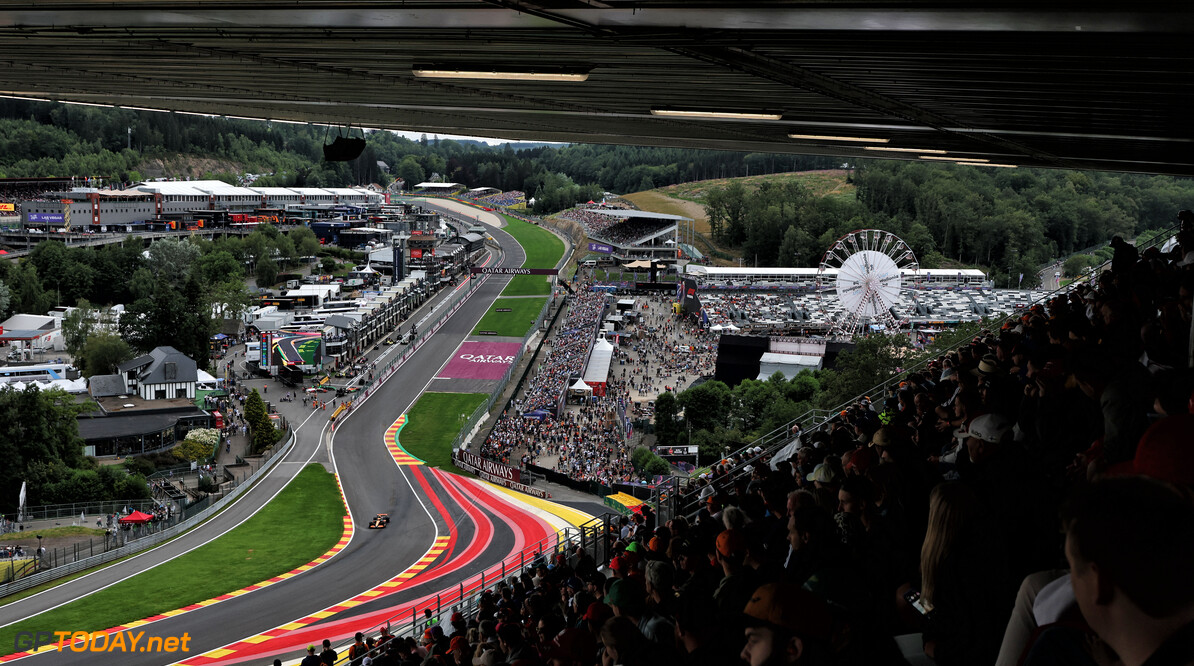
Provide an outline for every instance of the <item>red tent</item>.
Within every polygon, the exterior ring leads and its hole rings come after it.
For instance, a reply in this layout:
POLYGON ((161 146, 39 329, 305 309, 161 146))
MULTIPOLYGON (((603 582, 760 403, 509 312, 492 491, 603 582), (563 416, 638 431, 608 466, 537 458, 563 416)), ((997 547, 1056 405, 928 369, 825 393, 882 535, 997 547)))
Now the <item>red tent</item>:
POLYGON ((143 524, 152 521, 154 516, 140 511, 134 511, 126 516, 119 519, 119 522, 123 524, 143 524))

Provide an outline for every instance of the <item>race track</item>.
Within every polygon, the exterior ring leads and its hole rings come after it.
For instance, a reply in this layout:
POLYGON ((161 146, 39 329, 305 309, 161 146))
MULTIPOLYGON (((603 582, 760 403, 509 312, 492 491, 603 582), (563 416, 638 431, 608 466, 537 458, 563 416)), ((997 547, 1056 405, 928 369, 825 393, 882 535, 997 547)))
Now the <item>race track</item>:
MULTIPOLYGON (((312 423, 302 429, 296 447, 264 480, 217 518, 181 538, 135 559, 3 608, 6 623, 49 608, 197 546, 239 522, 271 497, 309 460, 323 462, 338 473, 355 528, 346 546, 329 560, 294 577, 171 617, 149 618, 149 623, 133 628, 150 636, 190 636, 188 654, 49 652, 22 658, 29 663, 86 664, 230 664, 299 656, 304 645, 330 637, 334 642, 398 616, 408 618, 428 605, 437 606, 436 593, 460 593, 476 586, 478 572, 505 560, 516 566, 529 546, 552 536, 564 522, 543 511, 531 510, 504 494, 479 483, 417 464, 405 464, 385 446, 385 434, 398 417, 410 407, 488 309, 509 278, 492 276, 389 378, 331 429, 312 423), (374 513, 389 513, 392 521, 386 530, 364 529, 374 513)), ((467 217, 490 217, 491 233, 504 250, 500 266, 521 266, 525 255, 512 237, 496 228, 497 217, 474 209, 467 217)))

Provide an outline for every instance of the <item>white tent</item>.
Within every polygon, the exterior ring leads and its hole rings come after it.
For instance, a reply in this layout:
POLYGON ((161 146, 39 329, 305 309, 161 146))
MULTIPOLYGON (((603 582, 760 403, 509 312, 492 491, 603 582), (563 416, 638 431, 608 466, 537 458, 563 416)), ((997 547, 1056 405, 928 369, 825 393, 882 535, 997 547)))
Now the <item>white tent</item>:
POLYGON ((608 382, 610 368, 612 361, 613 345, 604 339, 600 337, 595 343, 590 355, 583 377, 583 382, 596 383, 604 383, 608 382))
POLYGON ((719 324, 716 324, 709 328, 711 329, 708 330, 715 332, 719 332, 725 330, 726 327, 723 326, 719 324))
POLYGON ((223 380, 217 378, 203 370, 199 369, 197 372, 197 388, 204 390, 213 390, 219 387, 223 380))
POLYGON ((570 387, 570 390, 575 391, 581 392, 592 393, 592 387, 585 383, 584 379, 578 378, 576 382, 570 387))

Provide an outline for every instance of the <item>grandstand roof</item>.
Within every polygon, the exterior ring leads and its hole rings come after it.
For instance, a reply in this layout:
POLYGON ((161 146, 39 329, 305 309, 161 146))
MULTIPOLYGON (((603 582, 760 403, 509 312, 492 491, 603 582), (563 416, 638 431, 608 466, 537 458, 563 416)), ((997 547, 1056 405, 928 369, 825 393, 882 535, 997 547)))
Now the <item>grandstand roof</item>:
POLYGON ((300 193, 295 189, 280 187, 251 187, 252 190, 268 196, 298 196, 300 193))
POLYGON ((589 211, 613 217, 617 217, 625 219, 644 220, 675 221, 685 220, 691 222, 692 218, 676 215, 637 210, 609 209, 594 208, 589 211))
POLYGON ((469 189, 469 193, 474 193, 491 192, 498 193, 502 191, 498 188, 490 187, 478 187, 469 189))
POLYGON ((725 150, 918 159, 918 152, 868 152, 876 144, 788 137, 792 135, 888 139, 884 147, 942 150, 956 156, 1029 166, 1194 174, 1191 146, 1188 36, 1194 29, 1194 4, 1160 0, 1129 3, 1018 2, 975 0, 963 3, 862 0, 847 3, 638 0, 595 3, 467 0, 394 3, 261 0, 250 6, 204 0, 175 0, 167 4, 98 0, 46 3, 17 0, 0 9, 0 88, 12 95, 214 114, 525 140, 676 146, 725 150), (587 80, 440 79, 420 75, 427 65, 453 70, 570 71, 587 80), (658 115, 652 111, 756 112, 762 116, 706 118, 658 115))
POLYGON ((415 185, 416 188, 435 189, 452 189, 462 187, 459 183, 447 183, 423 182, 415 185))

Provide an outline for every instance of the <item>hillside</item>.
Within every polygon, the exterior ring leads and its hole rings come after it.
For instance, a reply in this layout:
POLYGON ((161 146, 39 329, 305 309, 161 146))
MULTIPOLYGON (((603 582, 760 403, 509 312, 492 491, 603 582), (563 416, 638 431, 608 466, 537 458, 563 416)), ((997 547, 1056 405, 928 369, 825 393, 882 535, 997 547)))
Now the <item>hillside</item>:
POLYGON ((694 202, 701 203, 708 191, 717 188, 724 188, 735 182, 739 183, 749 190, 756 190, 761 183, 782 184, 790 182, 798 182, 814 197, 831 196, 853 197, 854 185, 847 182, 849 171, 842 169, 825 170, 791 172, 732 178, 711 179, 667 186, 656 190, 668 196, 694 202))
POLYGON ((137 164, 137 169, 145 179, 168 177, 178 177, 196 179, 202 178, 207 174, 238 174, 243 173, 244 167, 241 163, 225 159, 207 157, 191 154, 172 154, 174 155, 147 157, 137 164))
POLYGON ((623 198, 633 203, 641 209, 660 213, 680 215, 693 218, 696 231, 703 237, 697 248, 713 257, 714 265, 737 265, 736 257, 741 256, 740 252, 711 244, 711 228, 703 202, 708 192, 714 189, 726 187, 735 182, 742 184, 747 190, 754 191, 764 182, 779 184, 798 182, 815 197, 840 197, 854 199, 854 185, 847 182, 848 170, 828 170, 793 172, 734 178, 711 179, 677 184, 651 190, 627 194, 623 198), (719 257, 713 250, 735 259, 719 257))

